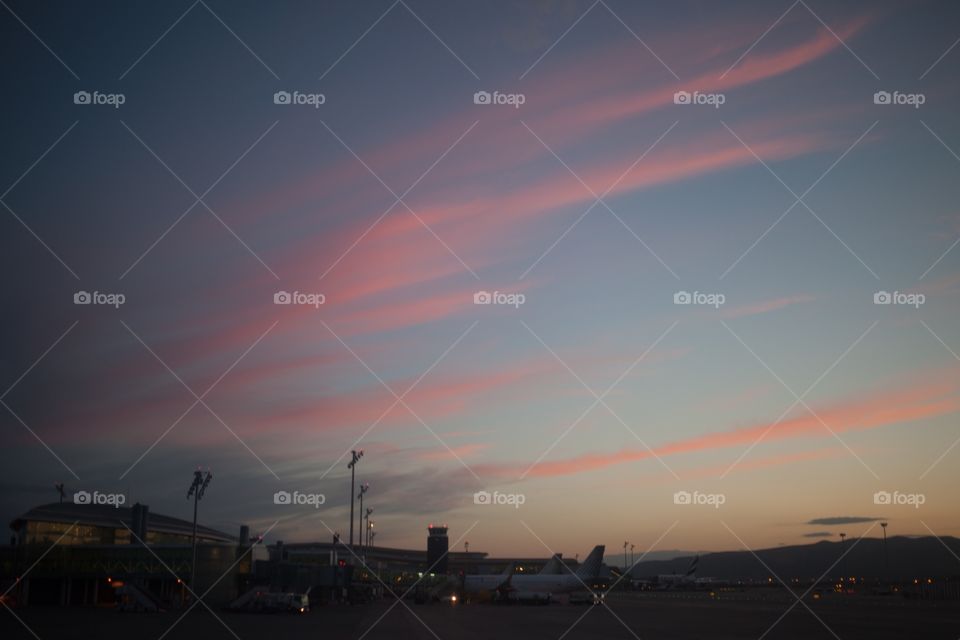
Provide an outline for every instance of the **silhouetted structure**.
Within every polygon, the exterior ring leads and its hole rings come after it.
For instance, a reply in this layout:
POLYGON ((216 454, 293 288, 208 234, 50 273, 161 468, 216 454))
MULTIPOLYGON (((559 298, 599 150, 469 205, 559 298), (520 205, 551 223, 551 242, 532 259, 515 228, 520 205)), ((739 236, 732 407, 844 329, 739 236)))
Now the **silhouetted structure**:
POLYGON ((435 525, 431 524, 428 528, 427 551, 427 563, 430 573, 444 574, 448 572, 448 554, 449 548, 448 529, 446 525, 435 525))

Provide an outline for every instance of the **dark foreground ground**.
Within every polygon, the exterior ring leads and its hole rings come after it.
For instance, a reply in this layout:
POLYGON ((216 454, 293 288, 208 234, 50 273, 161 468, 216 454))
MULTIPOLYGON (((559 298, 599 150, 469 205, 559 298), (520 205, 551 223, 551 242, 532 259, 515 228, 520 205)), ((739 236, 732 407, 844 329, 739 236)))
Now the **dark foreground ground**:
POLYGON ((323 607, 303 616, 192 612, 178 621, 182 613, 138 614, 93 609, 31 608, 15 611, 29 630, 8 611, 0 608, 0 638, 44 640, 100 638, 173 639, 242 639, 295 640, 299 638, 324 639, 488 639, 507 640, 623 638, 662 639, 805 639, 957 639, 960 635, 960 605, 956 603, 906 603, 900 600, 856 598, 808 602, 815 616, 799 604, 786 614, 790 600, 766 601, 750 599, 718 600, 629 593, 612 596, 603 606, 508 606, 485 604, 451 605, 384 602, 352 607, 323 607))

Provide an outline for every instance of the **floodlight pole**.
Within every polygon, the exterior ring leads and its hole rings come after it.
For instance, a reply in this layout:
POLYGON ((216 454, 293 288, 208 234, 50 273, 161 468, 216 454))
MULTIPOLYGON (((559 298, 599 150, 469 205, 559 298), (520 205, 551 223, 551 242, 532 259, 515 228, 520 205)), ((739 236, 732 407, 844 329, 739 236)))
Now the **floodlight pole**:
POLYGON ((350 526, 349 543, 351 552, 353 548, 354 532, 354 502, 355 480, 355 468, 357 463, 363 455, 363 451, 352 450, 351 452, 352 458, 350 463, 348 463, 348 467, 351 471, 350 510, 350 526))
POLYGON ((885 521, 880 523, 882 528, 883 534, 883 547, 885 562, 885 569, 886 577, 889 581, 889 560, 887 548, 887 536, 886 531, 889 523, 885 521))
POLYGON ((192 540, 192 556, 189 587, 194 594, 196 594, 196 586, 195 582, 197 554, 198 503, 206 489, 212 479, 212 475, 208 470, 205 474, 199 469, 194 472, 194 479, 188 491, 187 498, 193 497, 194 502, 193 517, 192 540))

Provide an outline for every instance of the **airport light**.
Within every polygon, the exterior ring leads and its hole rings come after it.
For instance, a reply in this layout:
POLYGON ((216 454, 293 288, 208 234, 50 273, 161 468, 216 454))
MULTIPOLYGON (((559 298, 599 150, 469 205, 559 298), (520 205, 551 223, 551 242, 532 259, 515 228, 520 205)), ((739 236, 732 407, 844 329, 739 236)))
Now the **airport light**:
POLYGON ((188 490, 187 497, 188 500, 192 497, 194 501, 192 539, 192 557, 190 579, 189 584, 191 589, 196 593, 195 577, 196 573, 197 549, 197 534, 198 502, 203 496, 212 479, 212 473, 208 470, 205 474, 198 468, 194 473, 194 478, 188 490))
POLYGON ((846 573, 845 567, 846 563, 845 558, 845 539, 847 534, 842 531, 839 535, 841 539, 841 582, 843 581, 846 573))
POLYGON ((630 547, 630 551, 631 569, 634 565, 634 553, 635 545, 631 543, 630 547))
POLYGON ((889 523, 885 521, 880 523, 883 533, 883 547, 885 563, 885 573, 888 575, 886 576, 889 580, 889 561, 887 547, 887 536, 886 531, 889 523))
MULTIPOLYGON (((624 562, 626 566, 627 561, 627 548, 629 544, 629 542, 628 541, 624 541, 623 545, 624 553, 624 562)), ((625 569, 626 571, 626 567, 625 566, 625 569)))
POLYGON ((360 502, 360 508, 358 520, 359 533, 358 540, 361 552, 362 553, 364 537, 364 533, 362 524, 363 518, 363 496, 369 489, 369 483, 362 483, 359 493, 357 497, 360 502))
POLYGON ((350 519, 350 532, 349 541, 351 550, 353 546, 354 524, 354 502, 355 480, 355 467, 357 463, 363 456, 363 450, 358 451, 352 450, 351 452, 352 458, 347 467, 351 470, 351 485, 350 494, 351 498, 350 519))
POLYGON ((58 491, 59 497, 59 503, 62 504, 65 496, 65 490, 63 482, 59 482, 54 485, 54 488, 58 491))
POLYGON ((372 526, 372 521, 370 520, 370 516, 373 512, 373 508, 367 508, 364 516, 367 522, 366 529, 366 544, 369 548, 369 537, 370 529, 372 526))

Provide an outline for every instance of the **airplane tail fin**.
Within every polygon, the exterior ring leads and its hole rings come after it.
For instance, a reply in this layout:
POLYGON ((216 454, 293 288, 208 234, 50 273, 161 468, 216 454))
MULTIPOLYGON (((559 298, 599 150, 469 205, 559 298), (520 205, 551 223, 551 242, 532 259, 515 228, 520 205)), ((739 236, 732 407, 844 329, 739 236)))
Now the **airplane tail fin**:
POLYGON ((699 561, 699 555, 696 555, 692 561, 686 573, 686 577, 691 577, 695 576, 697 569, 699 561))
POLYGON ((557 553, 553 555, 547 563, 543 567, 539 573, 541 575, 555 575, 563 573, 562 558, 562 554, 557 553))
POLYGON ((605 547, 604 545, 598 545, 593 549, 589 555, 575 573, 582 578, 592 578, 598 576, 601 569, 605 547))
POLYGON ((504 576, 512 576, 514 569, 515 563, 511 561, 502 573, 501 575, 504 576))

